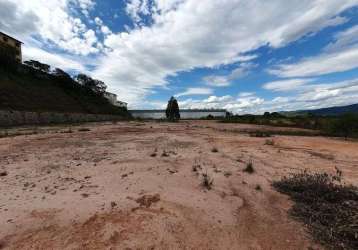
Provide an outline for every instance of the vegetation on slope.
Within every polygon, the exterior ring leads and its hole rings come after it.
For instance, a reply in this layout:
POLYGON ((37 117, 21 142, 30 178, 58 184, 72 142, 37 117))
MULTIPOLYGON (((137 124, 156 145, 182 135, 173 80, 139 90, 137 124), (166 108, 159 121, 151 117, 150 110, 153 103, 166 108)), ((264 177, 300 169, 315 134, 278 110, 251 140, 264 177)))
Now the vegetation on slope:
POLYGON ((34 61, 25 62, 25 64, 18 64, 0 57, 0 61, 6 63, 0 63, 0 110, 16 110, 20 111, 51 112, 77 113, 106 114, 120 115, 127 118, 130 115, 126 109, 114 106, 103 96, 106 87, 104 83, 81 74, 73 78, 61 69, 57 69, 50 71, 51 66, 34 61))

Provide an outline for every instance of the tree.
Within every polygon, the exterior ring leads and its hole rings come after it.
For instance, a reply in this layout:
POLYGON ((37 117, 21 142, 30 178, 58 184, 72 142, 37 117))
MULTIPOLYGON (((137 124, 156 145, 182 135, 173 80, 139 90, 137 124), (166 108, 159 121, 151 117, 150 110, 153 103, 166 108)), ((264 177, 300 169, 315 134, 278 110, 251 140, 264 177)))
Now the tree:
POLYGON ((175 121, 180 119, 180 115, 179 106, 177 100, 173 97, 172 96, 168 102, 168 103, 166 111, 166 115, 167 119, 171 121, 175 121))
POLYGON ((93 79, 90 77, 84 74, 80 74, 76 76, 75 79, 79 84, 89 89, 98 94, 103 95, 105 92, 107 88, 107 87, 104 82, 99 80, 93 79))
POLYGON ((72 80, 71 76, 67 73, 61 69, 60 68, 56 68, 52 73, 55 77, 60 78, 62 80, 72 80))
POLYGON ((26 61, 23 63, 30 67, 43 72, 45 73, 49 73, 50 69, 50 66, 34 60, 29 60, 31 61, 26 61))
POLYGON ((357 135, 358 133, 358 115, 352 114, 346 114, 342 116, 337 118, 332 124, 330 129, 333 134, 336 135, 345 137, 346 139, 349 137, 353 137, 357 135))

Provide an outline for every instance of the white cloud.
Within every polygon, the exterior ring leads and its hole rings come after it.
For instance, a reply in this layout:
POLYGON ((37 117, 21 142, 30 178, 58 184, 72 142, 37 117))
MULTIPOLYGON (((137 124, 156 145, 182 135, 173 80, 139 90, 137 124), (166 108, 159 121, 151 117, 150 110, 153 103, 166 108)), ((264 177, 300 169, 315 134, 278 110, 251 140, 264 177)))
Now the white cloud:
POLYGON ((18 39, 22 39, 34 31, 36 32, 39 19, 37 15, 35 14, 33 10, 25 10, 19 6, 16 2, 12 1, 4 0, 0 0, 0 17, 1 15, 0 24, 0 30, 14 36, 20 37, 18 39))
POLYGON ((102 26, 103 25, 103 21, 98 17, 94 17, 96 18, 94 19, 95 23, 99 26, 102 26))
POLYGON ((261 114, 265 112, 289 111, 298 110, 311 109, 352 104, 358 97, 358 79, 345 80, 347 81, 321 83, 323 84, 307 84, 300 86, 295 94, 290 96, 280 96, 265 100, 262 98, 255 95, 255 93, 240 93, 237 98, 230 96, 211 96, 205 99, 188 99, 179 101, 180 106, 184 108, 223 108, 237 114, 261 114))
POLYGON ((358 46, 343 49, 339 52, 327 53, 322 54, 318 56, 307 58, 297 63, 279 65, 274 68, 269 70, 269 73, 282 77, 302 77, 315 76, 327 74, 331 73, 342 72, 353 69, 358 68, 358 46))
POLYGON ((54 68, 60 68, 64 70, 74 70, 78 72, 82 72, 85 73, 86 71, 85 67, 79 62, 64 55, 57 54, 53 53, 50 53, 44 50, 38 48, 25 46, 23 50, 23 54, 24 60, 35 60, 40 61, 49 65, 53 67, 54 68))
POLYGON ((296 90, 300 87, 308 83, 315 81, 315 79, 289 79, 287 80, 281 80, 277 81, 269 82, 263 85, 263 88, 267 90, 271 90, 277 92, 282 92, 296 90))
POLYGON ((142 20, 141 15, 148 15, 151 13, 149 4, 149 0, 128 0, 126 6, 126 11, 127 13, 132 19, 134 21, 136 25, 140 25, 142 20))
POLYGON ((43 43, 50 45, 54 45, 67 52, 80 55, 86 55, 99 52, 97 45, 98 41, 94 32, 86 27, 79 17, 75 17, 72 10, 77 8, 82 12, 88 13, 94 5, 93 0, 30 0, 0 0, 0 13, 6 10, 7 14, 2 15, 0 26, 6 32, 18 37, 26 42, 30 39, 29 36, 37 36, 41 38, 43 43))
POLYGON ((232 112, 237 113, 249 113, 253 111, 255 107, 261 105, 264 101, 264 99, 258 97, 253 95, 244 97, 235 98, 229 95, 224 96, 211 96, 206 99, 198 100, 193 99, 179 100, 179 104, 181 108, 190 109, 225 109, 232 112))
POLYGON ((256 94, 252 92, 241 92, 240 94, 239 92, 239 97, 246 97, 253 96, 256 94))
POLYGON ((319 55, 307 58, 305 58, 297 63, 287 64, 281 64, 269 70, 270 73, 281 77, 300 77, 315 76, 339 72, 342 72, 358 68, 358 24, 344 31, 337 33, 334 38, 334 41, 329 44, 323 49, 323 53, 319 55))
POLYGON ((339 51, 342 49, 353 46, 357 44, 358 44, 358 25, 356 25, 344 31, 340 32, 335 35, 335 41, 326 46, 324 50, 327 52, 332 52, 339 51))
MULTIPOLYGON (((134 13, 139 13, 139 17, 149 11, 152 22, 151 26, 141 26, 131 31, 109 35, 104 44, 113 50, 102 59, 95 73, 97 77, 102 79, 109 84, 111 88, 122 89, 118 97, 132 103, 141 102, 140 98, 146 95, 150 89, 157 86, 162 87, 168 85, 168 76, 174 76, 179 72, 192 70, 196 68, 206 67, 211 68, 239 61, 242 56, 264 45, 275 47, 281 47, 304 36, 320 30, 326 27, 342 23, 346 20, 338 16, 343 10, 358 4, 358 0, 333 0, 329 1, 315 0, 294 0, 290 1, 282 0, 261 1, 223 0, 201 0, 162 1, 154 0, 152 8, 142 8, 144 1, 130 1, 134 13), (134 95, 135 91, 140 92, 139 96, 134 95)), ((220 85, 226 85, 225 79, 214 79, 220 85)))
POLYGON ((246 63, 241 63, 236 69, 232 70, 230 74, 228 75, 213 75, 207 76, 203 78, 207 85, 211 86, 220 87, 225 87, 230 85, 232 81, 243 77, 249 74, 252 69, 256 67, 256 65, 252 63, 248 62, 244 62, 246 63))
POLYGON ((209 88, 188 88, 186 91, 179 93, 174 96, 178 97, 194 95, 209 95, 213 93, 213 90, 209 88))

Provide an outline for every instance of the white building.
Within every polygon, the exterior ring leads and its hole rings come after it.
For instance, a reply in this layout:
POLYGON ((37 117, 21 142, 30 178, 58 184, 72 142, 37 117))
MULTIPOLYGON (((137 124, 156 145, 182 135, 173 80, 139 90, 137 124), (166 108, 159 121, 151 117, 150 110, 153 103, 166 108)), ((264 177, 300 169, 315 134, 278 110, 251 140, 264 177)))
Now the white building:
POLYGON ((113 93, 107 92, 105 92, 104 95, 104 97, 108 99, 111 104, 118 107, 127 108, 127 104, 128 105, 126 102, 118 101, 117 99, 117 95, 113 93))
MULTIPOLYGON (((224 118, 226 115, 227 110, 221 109, 191 109, 193 110, 187 109, 181 109, 180 112, 181 119, 197 119, 206 118, 209 116, 217 118, 224 118)), ((165 110, 129 110, 133 117, 137 118, 146 119, 164 119, 166 118, 166 114, 165 110)))

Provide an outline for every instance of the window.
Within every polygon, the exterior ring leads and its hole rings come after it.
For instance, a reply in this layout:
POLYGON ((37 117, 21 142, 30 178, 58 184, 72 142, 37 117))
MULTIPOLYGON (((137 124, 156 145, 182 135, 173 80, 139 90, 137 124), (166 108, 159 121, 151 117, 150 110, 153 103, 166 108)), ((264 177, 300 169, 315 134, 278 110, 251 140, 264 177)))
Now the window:
POLYGON ((20 48, 20 43, 16 42, 16 47, 19 48, 20 48))
POLYGON ((8 40, 8 38, 7 37, 3 37, 3 41, 7 42, 8 40))

